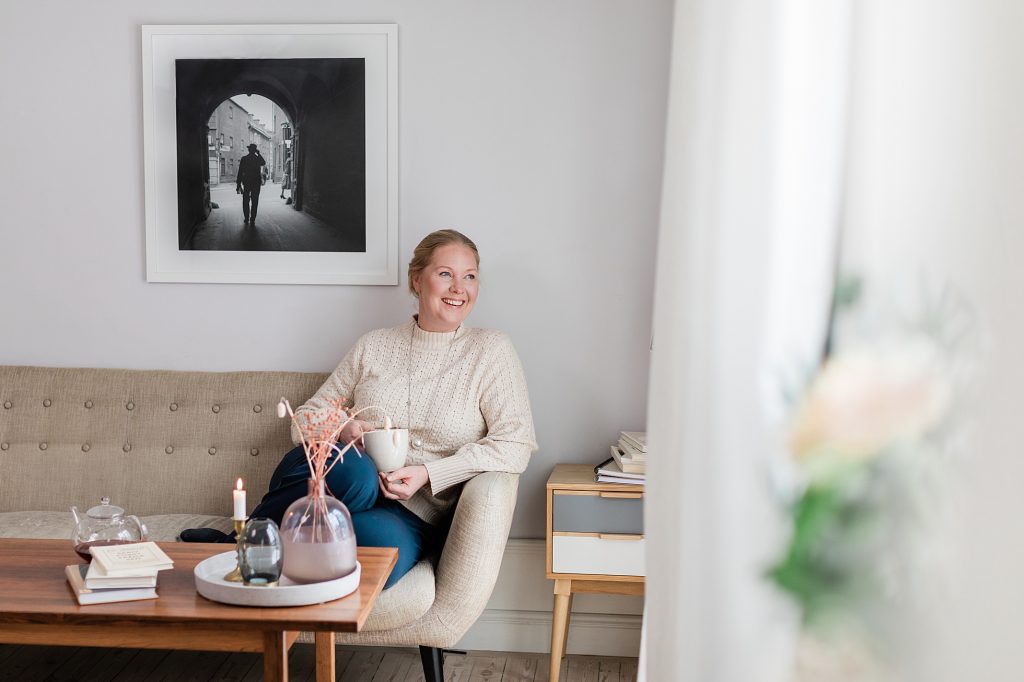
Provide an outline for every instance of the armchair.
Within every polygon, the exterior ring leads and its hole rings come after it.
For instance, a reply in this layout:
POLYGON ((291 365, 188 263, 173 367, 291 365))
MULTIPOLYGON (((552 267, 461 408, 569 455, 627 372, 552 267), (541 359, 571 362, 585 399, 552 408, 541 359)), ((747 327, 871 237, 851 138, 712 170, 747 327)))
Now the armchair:
MULTIPOLYGON (((426 682, 443 682, 443 650, 458 642, 483 611, 495 585, 510 527, 518 489, 518 475, 486 471, 466 482, 459 500, 448 537, 435 569, 431 561, 423 560, 390 589, 382 593, 362 632, 354 634, 335 633, 332 640, 344 644, 402 646, 419 646, 426 682)), ((329 634, 318 642, 318 647, 332 644, 329 634)))

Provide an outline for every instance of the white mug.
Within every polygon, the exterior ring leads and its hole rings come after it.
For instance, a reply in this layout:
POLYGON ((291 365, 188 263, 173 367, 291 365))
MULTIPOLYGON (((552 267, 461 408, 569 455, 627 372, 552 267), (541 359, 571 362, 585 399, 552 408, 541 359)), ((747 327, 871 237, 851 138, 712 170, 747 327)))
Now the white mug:
POLYGON ((366 451, 374 462, 378 470, 382 472, 390 472, 402 467, 405 463, 409 444, 409 429, 380 429, 363 433, 363 441, 366 451))

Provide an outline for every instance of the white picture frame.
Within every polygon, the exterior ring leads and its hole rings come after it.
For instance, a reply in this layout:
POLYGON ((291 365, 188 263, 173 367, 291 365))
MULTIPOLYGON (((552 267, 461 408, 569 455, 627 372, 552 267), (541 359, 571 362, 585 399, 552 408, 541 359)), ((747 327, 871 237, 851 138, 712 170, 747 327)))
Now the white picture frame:
MULTIPOLYGON (((320 25, 143 25, 142 30, 147 282, 398 285, 397 24, 334 24, 320 25), (217 170, 215 155, 227 147, 210 138, 210 124, 204 121, 201 133, 194 122, 211 110, 209 102, 242 83, 259 95, 273 94, 291 108, 296 121, 292 139, 301 163, 296 164, 293 196, 320 199, 318 210, 327 211, 329 199, 341 191, 355 198, 345 206, 356 206, 365 185, 363 243, 332 250, 307 250, 296 242, 273 242, 259 231, 261 219, 256 219, 245 246, 194 247, 197 230, 220 208, 213 199, 212 177, 223 183, 223 170, 217 170), (360 107, 359 92, 364 100, 362 131, 356 126, 332 126, 324 102, 336 103, 343 95, 323 95, 320 63, 354 72, 361 67, 364 86, 346 86, 353 98, 345 110, 351 121, 360 107), (323 151, 322 140, 333 141, 336 130, 358 131, 344 134, 364 138, 365 164, 358 159, 358 137, 341 143, 350 153, 343 173, 331 173, 333 158, 323 151), (208 153, 205 198, 201 204, 194 152, 200 134, 208 153), (187 77, 194 64, 239 67, 220 85, 221 71, 205 69, 203 80, 187 77), (319 109, 302 110, 302 103, 318 95, 319 109), (201 83, 184 98, 181 82, 201 83), (302 77, 297 65, 318 65, 302 77), (361 167, 365 174, 361 185, 354 178, 361 167), (324 157, 313 170, 314 152, 324 157), (249 250, 250 242, 258 242, 261 247, 249 250), (260 71, 276 67, 287 71, 260 71)), ((356 231, 360 221, 355 208, 345 208, 348 212, 335 219, 338 230, 356 231)), ((261 212, 269 198, 260 200, 261 212)), ((217 196, 227 197, 224 186, 217 196)), ((241 224, 240 214, 230 219, 241 224)))

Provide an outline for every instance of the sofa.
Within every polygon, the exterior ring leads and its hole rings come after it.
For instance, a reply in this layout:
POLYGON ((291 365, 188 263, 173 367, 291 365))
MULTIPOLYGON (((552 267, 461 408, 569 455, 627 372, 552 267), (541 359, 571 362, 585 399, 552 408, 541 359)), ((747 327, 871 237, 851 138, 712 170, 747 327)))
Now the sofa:
MULTIPOLYGON (((250 492, 249 509, 257 502, 282 454, 292 447, 288 420, 276 416, 276 405, 282 396, 299 406, 323 383, 327 374, 288 372, 205 372, 0 366, 0 537, 70 538, 73 526, 70 505, 86 510, 105 497, 143 520, 153 541, 176 541, 181 529, 204 526, 231 531, 231 490, 238 476, 250 492)), ((420 646, 427 680, 440 673, 442 650, 454 646, 483 611, 496 581, 516 501, 518 476, 488 471, 464 484, 447 542, 439 556, 423 560, 390 589, 383 591, 360 634, 335 634, 338 644, 420 646)))

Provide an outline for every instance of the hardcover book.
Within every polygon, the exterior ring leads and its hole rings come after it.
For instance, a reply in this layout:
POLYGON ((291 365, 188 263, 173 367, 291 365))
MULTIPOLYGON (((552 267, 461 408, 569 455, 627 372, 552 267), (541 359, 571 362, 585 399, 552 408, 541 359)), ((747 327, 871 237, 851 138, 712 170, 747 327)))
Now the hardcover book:
POLYGON ((642 485, 645 480, 645 474, 623 472, 612 457, 594 468, 595 476, 595 480, 599 482, 606 482, 632 484, 642 485))
POLYGON ((620 447, 613 445, 610 448, 613 459, 624 473, 644 474, 646 470, 646 461, 636 461, 626 455, 620 447))
POLYGON ((646 461, 646 451, 639 450, 633 442, 629 441, 623 437, 620 437, 618 444, 619 449, 627 456, 634 461, 646 461))
POLYGON ((641 452, 646 452, 647 448, 646 439, 646 432, 631 431, 621 431, 621 438, 632 446, 637 450, 641 452))
POLYGON ((154 570, 158 571, 173 568, 173 561, 153 541, 127 544, 99 546, 93 546, 90 550, 95 561, 99 563, 107 576, 136 576, 141 574, 145 575, 154 570))
POLYGON ((84 575, 85 586, 90 589, 156 587, 158 569, 139 569, 131 575, 123 576, 109 576, 97 560, 87 565, 88 570, 84 575))
POLYGON ((158 596, 155 588, 126 588, 92 589, 85 587, 84 578, 88 570, 88 566, 84 564, 66 565, 65 573, 70 587, 80 605, 84 605, 151 599, 157 598, 158 596))

